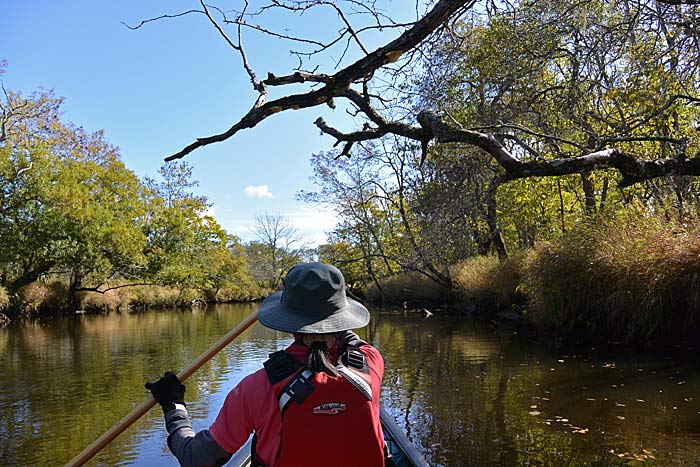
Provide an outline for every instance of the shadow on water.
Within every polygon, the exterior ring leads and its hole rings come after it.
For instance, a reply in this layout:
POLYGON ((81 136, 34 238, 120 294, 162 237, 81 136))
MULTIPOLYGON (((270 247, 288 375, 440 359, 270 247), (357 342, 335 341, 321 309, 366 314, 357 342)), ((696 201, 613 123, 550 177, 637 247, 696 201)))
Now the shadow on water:
MULTIPOLYGON (((628 355, 591 349, 586 355, 554 355, 523 342, 510 332, 495 333, 460 315, 432 315, 385 311, 373 313, 372 324, 358 333, 379 348, 387 361, 382 401, 433 466, 596 466, 619 465, 699 466, 700 458, 700 370, 692 358, 694 350, 684 347, 652 356, 628 355)), ((256 308, 249 305, 221 305, 202 311, 119 314, 16 323, 0 331, 0 466, 62 465, 146 398, 143 382, 169 369, 180 370, 256 308)), ((196 429, 206 428, 213 420, 228 391, 245 375, 259 368, 270 352, 287 344, 289 337, 256 324, 187 381, 187 399, 196 429)), ((156 408, 107 447, 88 466, 178 466, 166 448, 161 413, 156 408)))

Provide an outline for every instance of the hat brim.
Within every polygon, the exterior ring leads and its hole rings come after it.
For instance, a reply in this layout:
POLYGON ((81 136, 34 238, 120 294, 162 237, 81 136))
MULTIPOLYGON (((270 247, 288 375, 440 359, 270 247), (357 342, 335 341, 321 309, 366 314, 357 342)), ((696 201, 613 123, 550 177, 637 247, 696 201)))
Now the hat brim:
POLYGON ((299 310, 285 306, 281 300, 283 291, 272 293, 263 301, 258 311, 258 319, 260 323, 269 328, 286 332, 316 334, 340 332, 364 327, 370 322, 370 316, 368 310, 357 301, 347 298, 347 306, 325 318, 319 320, 312 316, 303 313, 299 310))

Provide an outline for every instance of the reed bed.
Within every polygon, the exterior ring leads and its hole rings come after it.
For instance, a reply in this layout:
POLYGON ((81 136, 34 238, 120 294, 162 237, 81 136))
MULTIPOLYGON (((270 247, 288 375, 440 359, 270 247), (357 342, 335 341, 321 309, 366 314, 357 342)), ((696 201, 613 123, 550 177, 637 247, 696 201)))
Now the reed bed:
POLYGON ((593 225, 586 225, 556 241, 540 245, 527 255, 523 267, 523 288, 528 298, 527 314, 530 322, 540 329, 566 339, 588 339, 592 338, 642 342, 652 342, 664 338, 688 337, 698 334, 700 322, 700 230, 695 223, 682 225, 665 221, 656 216, 643 216, 602 221, 593 225))

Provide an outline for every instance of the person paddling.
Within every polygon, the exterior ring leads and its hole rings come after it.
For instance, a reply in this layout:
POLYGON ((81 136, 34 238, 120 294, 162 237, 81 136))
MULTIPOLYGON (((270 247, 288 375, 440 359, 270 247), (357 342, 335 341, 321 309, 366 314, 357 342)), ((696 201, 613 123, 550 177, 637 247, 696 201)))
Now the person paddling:
POLYGON ((168 434, 168 446, 183 467, 222 466, 254 434, 252 451, 253 467, 384 467, 384 444, 380 420, 379 393, 384 370, 383 358, 376 349, 358 337, 352 330, 369 324, 369 313, 363 305, 347 296, 343 274, 332 265, 315 262, 298 264, 289 270, 284 281, 284 289, 271 295, 262 302, 257 317, 265 327, 293 334, 294 342, 285 349, 272 353, 261 369, 245 377, 228 395, 214 422, 209 429, 194 433, 184 402, 185 387, 171 371, 157 381, 146 385, 163 409, 168 434))

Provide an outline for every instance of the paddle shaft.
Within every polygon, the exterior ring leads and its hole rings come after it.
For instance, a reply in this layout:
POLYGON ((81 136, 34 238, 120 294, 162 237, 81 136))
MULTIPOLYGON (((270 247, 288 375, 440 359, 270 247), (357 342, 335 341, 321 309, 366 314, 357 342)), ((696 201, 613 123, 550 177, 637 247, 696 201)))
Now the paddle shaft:
MULTIPOLYGON (((151 395, 147 399, 134 409, 109 430, 102 435, 66 464, 65 467, 80 467, 152 408, 157 403, 151 395)), ((257 321, 257 310, 248 316, 187 367, 178 373, 178 377, 182 382, 190 376, 248 328, 257 321)))

